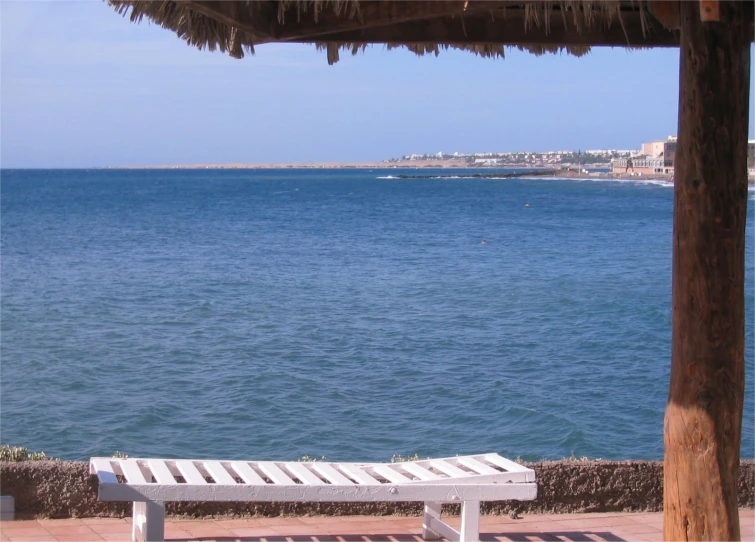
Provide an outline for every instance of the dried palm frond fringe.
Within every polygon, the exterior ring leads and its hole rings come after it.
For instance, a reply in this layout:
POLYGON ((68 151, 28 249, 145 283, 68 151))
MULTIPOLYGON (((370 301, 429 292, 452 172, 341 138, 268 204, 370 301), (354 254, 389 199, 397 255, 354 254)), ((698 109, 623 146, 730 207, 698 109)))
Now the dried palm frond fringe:
MULTIPOLYGON (((235 58, 243 58, 245 54, 254 54, 254 45, 272 41, 268 36, 260 36, 244 31, 192 9, 190 5, 172 0, 105 0, 121 15, 129 15, 132 22, 139 22, 145 17, 164 28, 172 30, 187 43, 200 49, 219 50, 235 58)), ((569 0, 529 1, 523 0, 525 31, 536 27, 548 35, 552 17, 558 16, 573 26, 578 34, 592 28, 610 28, 614 23, 624 27, 621 15, 622 2, 615 0, 569 0)), ((262 3, 251 0, 245 0, 242 7, 248 10, 249 18, 259 23, 260 28, 268 28, 273 16, 281 26, 292 20, 300 21, 303 16, 311 16, 316 24, 322 11, 327 10, 338 16, 363 22, 358 0, 277 0, 277 13, 266 12, 262 3)), ((526 51, 536 55, 565 52, 575 56, 583 56, 591 50, 588 46, 524 45, 507 46, 494 43, 465 44, 445 43, 432 44, 407 42, 386 44, 389 49, 404 47, 418 55, 431 53, 438 55, 441 50, 456 49, 470 52, 483 57, 504 57, 505 48, 526 51)), ((318 50, 326 50, 329 65, 339 60, 339 51, 351 51, 353 55, 363 50, 370 44, 319 41, 312 39, 318 50)), ((647 13, 643 0, 631 0, 629 4, 637 6, 644 36, 648 26, 647 13)), ((502 7, 497 16, 505 18, 507 9, 502 7)), ((492 9, 489 14, 494 21, 496 16, 492 9)))

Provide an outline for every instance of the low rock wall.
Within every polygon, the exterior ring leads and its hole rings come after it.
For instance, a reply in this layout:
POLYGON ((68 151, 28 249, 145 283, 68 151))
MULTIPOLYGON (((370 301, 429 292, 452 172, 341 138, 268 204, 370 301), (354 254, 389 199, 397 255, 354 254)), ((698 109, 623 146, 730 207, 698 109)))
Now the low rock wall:
MULTIPOLYGON (((483 513, 504 514, 513 510, 524 514, 541 513, 656 511, 662 511, 663 494, 662 489, 663 463, 655 461, 564 461, 529 464, 536 471, 538 487, 538 499, 528 502, 491 502, 483 504, 483 513)), ((122 517, 131 515, 131 504, 97 501, 97 478, 88 474, 88 463, 61 461, 28 461, 16 463, 0 462, 0 494, 14 496, 16 518, 122 517)), ((422 509, 420 503, 228 503, 217 502, 180 503, 166 503, 166 511, 169 515, 198 517, 205 516, 351 515, 419 515, 422 509)), ((742 461, 739 477, 739 507, 755 508, 755 461, 742 461)), ((448 505, 447 513, 458 513, 458 505, 448 505)))

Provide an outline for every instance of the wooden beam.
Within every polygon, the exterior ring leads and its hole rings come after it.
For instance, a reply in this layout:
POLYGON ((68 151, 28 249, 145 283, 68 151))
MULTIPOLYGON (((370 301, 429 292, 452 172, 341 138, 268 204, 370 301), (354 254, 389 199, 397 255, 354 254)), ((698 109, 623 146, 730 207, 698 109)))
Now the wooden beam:
POLYGON ((444 43, 465 44, 488 43, 510 45, 603 46, 634 46, 673 47, 679 45, 678 33, 667 30, 657 23, 649 29, 647 37, 643 35, 638 13, 630 12, 624 15, 624 28, 616 21, 608 28, 597 25, 578 34, 573 24, 559 16, 552 17, 548 33, 544 28, 533 27, 526 30, 523 13, 514 13, 504 18, 493 18, 489 15, 438 18, 428 21, 403 23, 385 27, 332 33, 320 36, 317 41, 347 43, 354 42, 399 44, 404 43, 444 43))
POLYGON ((175 0, 177 4, 183 5, 196 12, 259 38, 261 42, 270 40, 274 37, 277 12, 277 7, 272 1, 257 1, 247 5, 240 2, 224 0, 220 1, 206 0, 175 0))
POLYGON ((700 11, 701 21, 706 22, 720 21, 720 13, 719 4, 718 0, 700 0, 700 11))
POLYGON ((670 1, 668 0, 650 0, 648 3, 648 10, 664 27, 670 30, 678 30, 680 26, 679 15, 679 0, 670 1))
POLYGON ((335 32, 344 32, 379 28, 414 21, 422 21, 439 17, 489 12, 509 3, 505 1, 468 1, 460 0, 424 1, 408 0, 390 1, 360 1, 358 15, 353 18, 343 14, 337 16, 329 10, 322 10, 316 23, 312 17, 299 21, 295 20, 296 10, 293 6, 289 8, 290 13, 286 19, 286 24, 279 27, 275 38, 279 41, 310 41, 321 36, 335 32))
POLYGON ((311 41, 321 35, 337 31, 374 28, 406 22, 423 20, 441 16, 472 14, 491 11, 509 3, 505 1, 494 2, 484 1, 444 0, 440 1, 382 1, 370 0, 360 2, 357 16, 351 17, 346 7, 337 16, 328 5, 318 14, 316 22, 312 6, 300 16, 294 3, 286 11, 284 24, 278 23, 278 6, 276 2, 269 1, 255 2, 248 4, 232 0, 176 0, 176 2, 218 21, 254 35, 265 41, 311 41))
POLYGON ((664 540, 740 540, 737 494, 744 390, 745 288, 745 238, 747 195, 746 161, 749 109, 751 27, 746 21, 747 2, 720 1, 721 22, 701 22, 698 2, 681 2, 680 87, 678 140, 675 163, 672 304, 672 358, 670 388, 664 427, 664 540))

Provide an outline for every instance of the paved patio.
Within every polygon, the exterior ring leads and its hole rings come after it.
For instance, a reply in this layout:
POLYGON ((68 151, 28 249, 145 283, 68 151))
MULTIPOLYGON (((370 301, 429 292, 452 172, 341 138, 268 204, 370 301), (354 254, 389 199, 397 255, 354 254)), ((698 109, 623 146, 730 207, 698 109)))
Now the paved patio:
MULTIPOLYGON (((237 541, 270 542, 321 542, 325 541, 394 542, 421 541, 421 518, 397 516, 342 516, 338 517, 309 516, 244 519, 204 519, 188 520, 178 519, 166 521, 166 541, 206 541, 228 542, 237 541)), ((596 513, 591 514, 528 515, 516 520, 501 516, 482 516, 481 521, 482 541, 604 541, 608 542, 662 540, 662 515, 658 513, 596 513)), ((11 522, 0 522, 0 541, 20 542, 31 541, 130 541, 131 519, 88 518, 82 519, 39 520, 19 520, 11 522)), ((755 540, 755 510, 741 509, 742 540, 755 540)), ((447 518, 449 524, 458 529, 458 518, 447 518)))

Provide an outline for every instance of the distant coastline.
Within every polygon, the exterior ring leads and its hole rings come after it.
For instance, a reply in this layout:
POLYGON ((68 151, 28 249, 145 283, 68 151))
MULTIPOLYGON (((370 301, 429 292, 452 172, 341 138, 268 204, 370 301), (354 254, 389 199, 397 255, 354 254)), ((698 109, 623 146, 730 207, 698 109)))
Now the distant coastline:
MULTIPOLYGON (((508 164, 501 166, 488 166, 474 165, 451 159, 423 160, 414 159, 386 162, 338 162, 250 164, 242 163, 212 164, 136 165, 100 167, 94 169, 143 170, 199 170, 203 169, 220 170, 265 170, 298 169, 306 170, 317 169, 377 169, 381 170, 402 169, 437 169, 493 171, 502 169, 543 170, 543 166, 535 166, 528 164, 508 164)), ((622 179, 631 178, 641 180, 665 180, 673 183, 673 176, 669 174, 641 174, 602 172, 589 171, 593 169, 606 168, 611 164, 592 164, 579 171, 577 167, 565 165, 558 169, 557 176, 576 179, 593 178, 622 179)), ((755 178, 750 174, 747 181, 750 185, 755 184, 755 178)))
MULTIPOLYGON (((628 174, 589 171, 590 169, 605 168, 606 164, 598 164, 592 165, 588 168, 582 168, 563 166, 554 170, 549 168, 524 164, 507 164, 503 166, 484 166, 462 163, 458 160, 415 160, 391 161, 387 162, 356 162, 352 163, 336 162, 305 163, 263 164, 245 164, 241 163, 219 164, 196 164, 141 166, 121 166, 107 169, 184 170, 199 170, 203 169, 222 170, 252 170, 297 169, 309 170, 314 169, 377 169, 381 170, 408 169, 418 170, 427 169, 470 170, 480 171, 482 174, 504 169, 530 170, 540 172, 546 169, 550 169, 551 175, 563 178, 583 179, 588 178, 627 178, 628 174)), ((632 177, 647 180, 651 179, 671 181, 673 176, 666 174, 639 174, 632 177)))
MULTIPOLYGON (((218 164, 194 164, 139 166, 118 166, 111 169, 390 169, 413 168, 435 168, 440 169, 451 168, 456 169, 483 168, 479 166, 474 166, 455 160, 405 160, 390 162, 355 162, 351 163, 339 162, 295 163, 263 164, 248 164, 240 163, 218 164)), ((525 168, 533 168, 533 166, 525 165, 513 165, 506 167, 525 168)))

